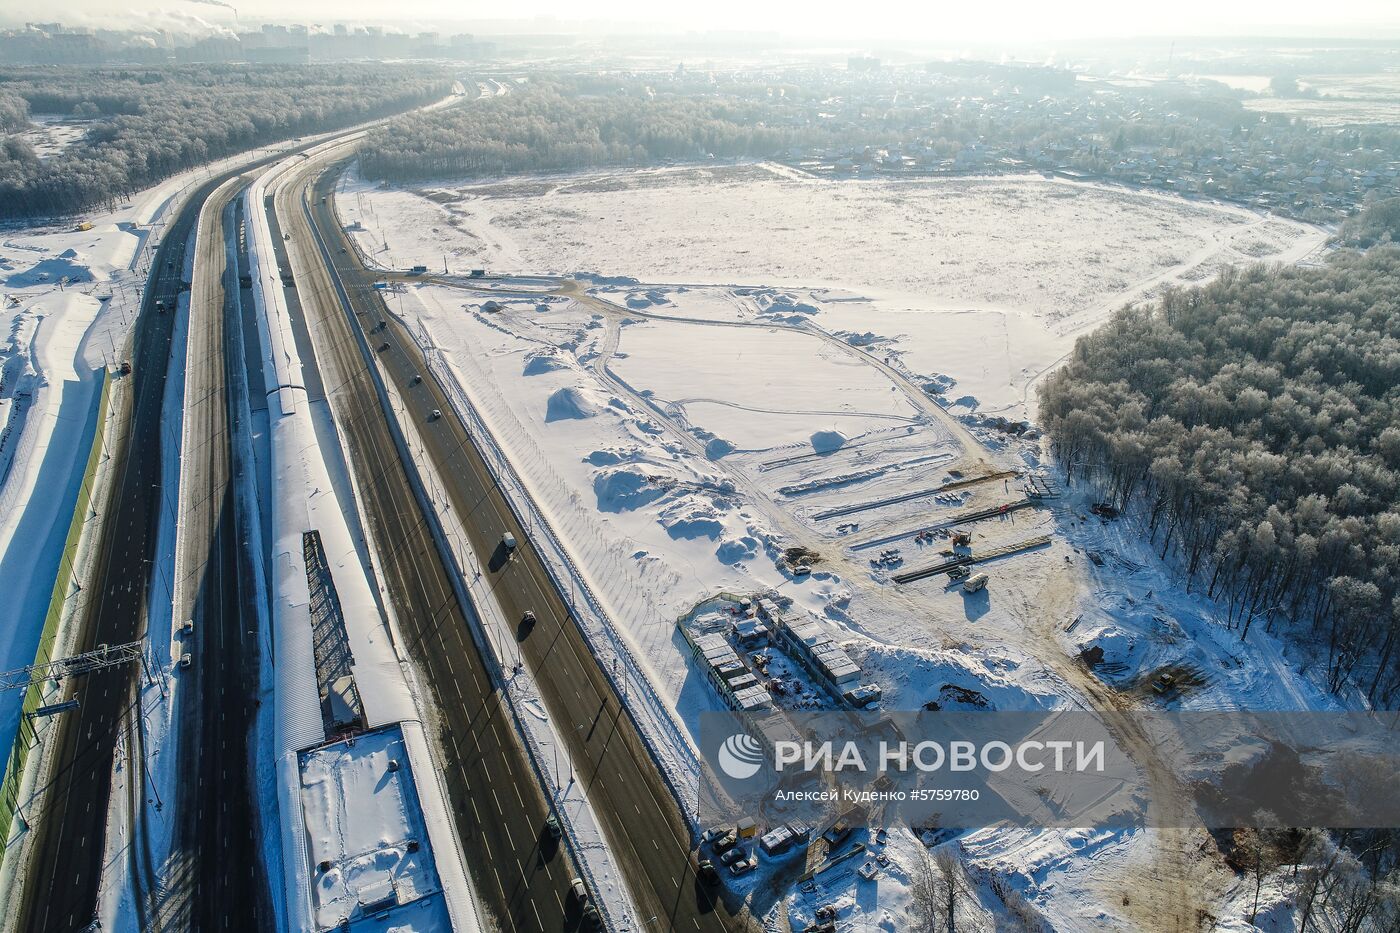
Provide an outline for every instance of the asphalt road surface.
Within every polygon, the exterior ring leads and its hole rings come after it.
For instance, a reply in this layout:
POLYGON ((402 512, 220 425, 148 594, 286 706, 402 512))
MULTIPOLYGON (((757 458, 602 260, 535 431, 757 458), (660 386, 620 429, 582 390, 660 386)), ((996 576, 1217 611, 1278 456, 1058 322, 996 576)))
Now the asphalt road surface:
POLYGON ((225 375, 232 370, 225 351, 237 337, 238 285, 236 268, 226 268, 226 242, 235 232, 234 200, 250 179, 245 177, 218 190, 202 214, 191 291, 185 397, 186 428, 180 525, 183 586, 174 619, 191 621, 193 631, 177 634, 177 652, 192 655, 191 667, 178 669, 180 685, 178 752, 184 777, 178 788, 171 852, 146 927, 157 930, 259 930, 272 928, 267 881, 250 808, 254 806, 248 739, 254 715, 259 660, 256 628, 250 630, 246 620, 256 618, 248 565, 231 484, 230 403, 225 375))
MULTIPOLYGON (((132 338, 129 414, 112 433, 107 447, 114 482, 88 578, 79 580, 85 595, 74 653, 93 650, 99 644, 122 644, 141 638, 145 629, 158 517, 162 509, 174 510, 175 489, 163 487, 159 438, 175 311, 163 310, 176 308, 189 235, 209 196, 222 184, 246 170, 284 156, 278 154, 212 178, 196 189, 166 228, 155 253, 132 338)), ((80 709, 63 715, 50 741, 54 762, 27 863, 18 929, 29 932, 86 930, 95 917, 117 735, 124 730, 136 702, 134 669, 110 668, 71 680, 68 696, 79 700, 80 709)), ((135 851, 137 877, 149 880, 151 866, 135 851)), ((168 582, 162 579, 153 598, 169 600, 168 582)), ((150 785, 141 777, 142 793, 150 793, 150 785)))
POLYGON ((273 227, 279 263, 288 262, 295 275, 294 329, 315 335, 315 363, 349 456, 368 526, 367 532, 382 569, 385 593, 415 661, 432 691, 438 717, 424 726, 436 732, 447 760, 443 764, 449 799, 472 882, 483 905, 505 931, 568 931, 580 927, 580 908, 568 898, 569 881, 576 873, 564 849, 544 831, 550 806, 523 750, 507 710, 472 641, 463 611, 400 461, 363 358, 329 280, 300 203, 291 186, 277 200, 279 226, 273 227))
MULTIPOLYGON (((299 150, 290 150, 259 159, 209 179, 195 190, 166 228, 154 256, 132 337, 130 409, 107 443, 114 482, 89 576, 78 581, 85 594, 74 652, 88 652, 100 644, 120 644, 135 640, 144 634, 159 511, 175 508, 173 489, 163 489, 159 439, 175 312, 157 313, 157 303, 170 310, 176 306, 189 235, 209 196, 228 180, 299 150)), ((79 700, 80 709, 63 715, 50 740, 53 765, 27 859, 17 929, 25 931, 86 931, 95 919, 117 735, 129 730, 136 699, 134 670, 111 667, 73 680, 65 697, 79 700)), ((203 893, 217 874, 227 875, 229 891, 248 879, 209 843, 222 841, 221 833, 252 822, 236 782, 232 793, 219 797, 219 789, 201 792, 228 817, 197 831, 205 837, 194 852, 202 865, 189 870, 203 893)), ((220 506, 217 521, 221 536, 210 560, 217 582, 229 574, 225 509, 220 506)), ((212 673, 200 668, 201 690, 218 690, 246 660, 238 660, 212 673)), ((137 887, 153 880, 147 852, 132 852, 137 887)), ((243 598, 216 583, 199 598, 211 606, 243 598)), ((203 755, 200 766, 187 774, 207 785, 220 756, 203 755)), ((236 721, 218 729, 212 741, 226 743, 246 728, 236 721)), ((138 924, 145 928, 155 922, 139 903, 138 924)), ((235 928, 244 911, 264 908, 236 907, 228 928, 235 928)), ((169 599, 168 581, 162 581, 155 599, 169 599)), ((186 917, 186 928, 199 928, 196 918, 186 917)), ((244 899, 258 900, 262 895, 251 891, 244 899)), ((141 781, 142 793, 150 792, 149 782, 141 781)), ((213 907, 205 918, 219 916, 213 907)), ((195 645, 207 644, 202 633, 195 645)))
MULTIPOLYGON (((136 640, 144 632, 157 523, 161 510, 172 507, 174 491, 161 489, 161 419, 175 311, 156 311, 156 302, 173 309, 179 293, 188 235, 206 199, 228 176, 209 181, 197 190, 167 228, 157 249, 133 336, 130 419, 124 431, 116 431, 109 448, 115 482, 91 576, 82 582, 89 595, 75 653, 93 650, 99 643, 120 644, 136 640)), ((27 873, 19 928, 28 931, 74 931, 86 929, 94 918, 103 853, 116 736, 135 701, 133 669, 110 668, 73 680, 70 690, 81 708, 63 716, 52 742, 55 763, 27 873)), ((170 598, 162 589, 157 598, 170 598)))
MULTIPOLYGON (((480 565, 492 567, 491 587, 508 620, 520 620, 527 609, 536 613, 537 624, 518 633, 524 661, 534 675, 555 727, 570 747, 579 780, 583 781, 642 915, 640 919, 651 928, 681 930, 747 930, 756 926, 747 912, 699 883, 689 827, 629 713, 620 703, 539 557, 460 420, 451 416, 452 406, 406 332, 387 313, 380 293, 371 287, 375 277, 362 268, 355 250, 344 237, 333 206, 335 171, 320 177, 306 201, 326 245, 325 256, 344 285, 342 296, 353 308, 341 318, 367 330, 383 319, 391 322, 386 332, 371 335, 371 346, 412 412, 422 413, 424 442, 453 508, 468 531, 480 565), (510 560, 499 560, 500 540, 508 530, 521 544, 510 560), (428 423, 434 408, 445 415, 428 423)), ((471 642, 431 633, 436 648, 458 655, 465 665, 471 642)))

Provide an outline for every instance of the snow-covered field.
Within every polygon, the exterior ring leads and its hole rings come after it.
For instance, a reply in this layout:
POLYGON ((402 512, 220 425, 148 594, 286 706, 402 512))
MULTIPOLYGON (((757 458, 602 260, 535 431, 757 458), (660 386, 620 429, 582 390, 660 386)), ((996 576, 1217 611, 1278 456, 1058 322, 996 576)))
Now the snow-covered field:
MULTIPOLYGON (((1299 259, 1322 244, 1322 231, 1217 205, 1032 179, 832 183, 749 165, 433 187, 430 196, 349 183, 338 208, 359 230, 360 247, 384 265, 587 277, 426 280, 400 286, 389 302, 488 426, 679 722, 694 736, 699 713, 724 706, 692 661, 675 621, 715 595, 774 589, 827 628, 884 694, 885 707, 1028 709, 1151 705, 1147 679, 1166 666, 1193 672, 1178 708, 1327 708, 1323 693, 1299 676, 1270 635, 1254 630, 1245 644, 1218 624, 1219 610, 1181 588, 1132 526, 1091 517, 1082 491, 968 524, 974 553, 1026 546, 984 565, 992 585, 971 595, 938 576, 899 586, 891 574, 938 562, 949 541, 924 529, 970 512, 1019 503, 1029 473, 1047 472, 1037 435, 1001 432, 982 417, 1034 418, 1026 400, 1034 381, 1113 308, 1148 297, 1169 283, 1203 280, 1231 262, 1299 259), (794 576, 782 550, 799 546, 819 555, 809 576, 794 576), (1101 645, 1112 673, 1092 674, 1078 654, 1101 645)), ((1190 895, 1214 910, 1224 888, 1218 867, 1148 832, 1100 834, 982 830, 960 840, 982 910, 1007 910, 1004 896, 1022 897, 1060 929, 1143 929, 1154 910, 1179 909, 1148 893, 1121 905, 1108 891, 1143 887, 1166 850, 1199 882, 1190 895)), ((823 879, 824 895, 856 929, 899 929, 914 861, 895 840, 877 886, 855 875, 860 859, 823 879)), ((787 908, 799 917, 819 906, 795 891, 787 908)))
POLYGON ((42 160, 61 154, 82 139, 93 121, 78 119, 60 114, 36 114, 30 116, 31 128, 18 135, 32 147, 37 157, 42 160))
MULTIPOLYGON (((1023 417, 1030 383, 1069 350, 1073 337, 1125 303, 1152 297, 1168 284, 1197 282, 1231 263, 1298 260, 1324 242, 1323 231, 1233 206, 1032 176, 911 180, 835 180, 814 178, 781 166, 762 164, 545 177, 458 185, 443 183, 412 192, 348 182, 339 204, 346 220, 361 222, 360 248, 386 266, 405 268, 415 264, 462 273, 477 267, 506 273, 570 275, 581 270, 666 285, 760 285, 795 293, 794 303, 815 307, 822 326, 898 340, 898 351, 916 373, 951 373, 982 410, 1023 417)), ((700 301, 698 315, 744 313, 738 303, 700 301)))

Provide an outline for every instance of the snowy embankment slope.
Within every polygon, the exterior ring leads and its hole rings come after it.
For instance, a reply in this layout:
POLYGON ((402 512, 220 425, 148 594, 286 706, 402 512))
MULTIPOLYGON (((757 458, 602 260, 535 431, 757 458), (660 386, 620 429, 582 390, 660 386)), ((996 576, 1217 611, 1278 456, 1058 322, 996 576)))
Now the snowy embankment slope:
MULTIPOLYGON (((73 354, 97 301, 87 296, 69 292, 38 297, 25 307, 33 316, 32 341, 20 367, 7 367, 22 386, 10 412, 16 423, 5 439, 9 471, 0 490, 0 579, 5 579, 5 598, 0 601, 0 665, 11 670, 33 662, 93 434, 101 376, 90 369, 79 369, 73 354)), ((10 748, 23 691, 0 693, 0 748, 10 748)))

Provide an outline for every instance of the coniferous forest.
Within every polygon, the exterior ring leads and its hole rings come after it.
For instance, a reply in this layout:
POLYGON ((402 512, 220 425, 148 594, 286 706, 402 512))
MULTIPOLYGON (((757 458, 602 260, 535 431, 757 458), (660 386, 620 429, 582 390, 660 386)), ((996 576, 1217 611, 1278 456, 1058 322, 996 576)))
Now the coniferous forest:
POLYGON ((1332 690, 1352 681, 1378 706, 1393 708, 1400 695, 1400 326, 1400 247, 1380 246, 1366 253, 1340 251, 1322 267, 1229 269, 1210 285, 1169 293, 1150 307, 1121 310, 1105 326, 1080 339, 1067 364, 1048 379, 1041 390, 1041 417, 1072 480, 1088 480, 1144 523, 1161 554, 1179 561, 1191 584, 1228 605, 1228 624, 1244 636, 1252 625, 1263 625, 1309 644, 1332 690))

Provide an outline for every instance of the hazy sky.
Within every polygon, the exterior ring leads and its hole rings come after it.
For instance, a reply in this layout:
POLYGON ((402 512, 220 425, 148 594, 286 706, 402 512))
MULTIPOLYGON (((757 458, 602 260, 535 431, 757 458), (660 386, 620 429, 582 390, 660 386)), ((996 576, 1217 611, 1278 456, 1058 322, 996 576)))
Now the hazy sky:
MULTIPOLYGON (((879 0, 869 3, 828 0, 697 0, 681 3, 658 0, 393 0, 232 0, 242 21, 458 22, 487 26, 491 20, 539 20, 539 31, 563 30, 584 20, 594 27, 640 24, 686 30, 773 30, 788 36, 865 40, 885 38, 933 42, 1062 39, 1086 36, 1195 35, 1229 34, 1380 37, 1400 35, 1400 0, 1070 0, 1058 3, 1047 0, 955 0, 879 0)), ((73 0, 42 7, 30 0, 0 0, 0 12, 6 20, 51 19, 110 23, 115 16, 153 23, 197 17, 222 25, 233 25, 233 11, 215 0, 73 0)))

